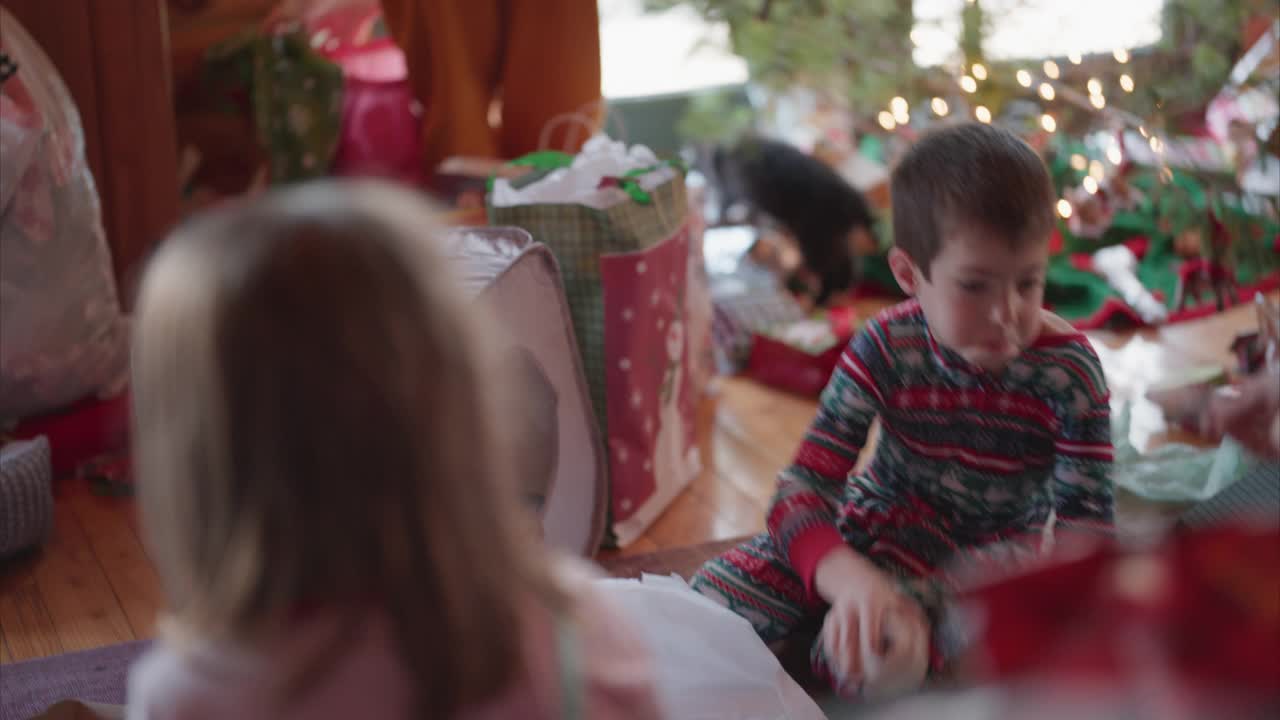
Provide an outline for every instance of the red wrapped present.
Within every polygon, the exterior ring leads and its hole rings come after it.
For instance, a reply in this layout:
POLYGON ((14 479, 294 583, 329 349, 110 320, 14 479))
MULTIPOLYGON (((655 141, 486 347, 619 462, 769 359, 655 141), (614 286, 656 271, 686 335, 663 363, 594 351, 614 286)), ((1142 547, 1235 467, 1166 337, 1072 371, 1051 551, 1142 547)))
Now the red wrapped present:
POLYGON ((761 383, 787 391, 809 396, 817 396, 826 385, 844 349, 856 330, 857 316, 850 307, 832 308, 822 317, 783 324, 754 336, 747 366, 747 375, 761 383))
POLYGON ((1178 535, 1157 549, 1135 553, 1108 547, 976 590, 969 596, 967 616, 981 618, 974 645, 957 666, 961 674, 979 683, 1012 682, 1103 690, 1151 686, 1156 678, 1160 691, 1189 700, 1217 697, 1220 693, 1276 698, 1280 689, 1280 532, 1226 528, 1178 535))
POLYGON ((119 453, 127 449, 129 420, 129 393, 125 391, 110 399, 87 399, 61 411, 24 420, 6 434, 16 439, 29 439, 41 436, 47 437, 50 443, 52 471, 55 479, 71 475, 88 462, 119 453))

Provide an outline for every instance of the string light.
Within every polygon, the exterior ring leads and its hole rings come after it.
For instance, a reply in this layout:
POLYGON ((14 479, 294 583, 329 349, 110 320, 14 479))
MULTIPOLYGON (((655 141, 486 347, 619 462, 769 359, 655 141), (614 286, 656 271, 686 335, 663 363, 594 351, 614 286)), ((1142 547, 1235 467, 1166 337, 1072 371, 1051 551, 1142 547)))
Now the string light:
POLYGON ((1146 125, 1140 125, 1138 128, 1139 133, 1145 138, 1150 137, 1149 132, 1145 126, 1146 125))
POLYGON ((1072 154, 1070 161, 1071 166, 1074 170, 1083 171, 1088 167, 1088 160, 1084 155, 1078 154, 1072 154))
POLYGON ((1045 113, 1040 117, 1040 124, 1045 131, 1051 133, 1055 132, 1057 128, 1056 121, 1052 115, 1045 113))
POLYGON ((1068 53, 1068 58, 1070 62, 1074 65, 1078 65, 1082 63, 1082 55, 1078 52, 1073 51, 1073 52, 1068 53))
POLYGON ((1088 90, 1091 95, 1097 95, 1102 93, 1102 83, 1096 78, 1090 78, 1087 83, 1088 90))
POLYGON ((940 117, 946 116, 949 112, 949 108, 947 103, 942 97, 934 97, 931 102, 931 108, 936 115, 940 117))
POLYGON ((1118 63, 1124 64, 1130 61, 1130 55, 1128 51, 1122 48, 1114 50, 1113 55, 1118 63))
POLYGON ((988 69, 981 63, 974 63, 971 68, 972 75, 978 80, 986 80, 988 77, 988 69))
POLYGON ((964 75, 959 80, 959 85, 965 92, 972 93, 976 92, 977 88, 977 83, 975 79, 968 75, 964 75))
POLYGON ((1135 87, 1133 79, 1129 74, 1122 74, 1119 78, 1119 83, 1121 87, 1125 92, 1132 93, 1135 87))
POLYGON ((1043 68, 1045 75, 1051 79, 1058 79, 1060 76, 1060 71, 1058 66, 1053 60, 1046 60, 1043 64, 1043 68))
POLYGON ((1032 76, 1027 70, 1018 70, 1016 74, 1017 82, 1024 87, 1030 88, 1032 84, 1032 76))
POLYGON ((975 116, 981 123, 990 123, 992 120, 992 115, 990 110, 985 106, 980 105, 975 108, 975 116))
POLYGON ((1056 93, 1052 85, 1044 81, 1039 87, 1039 93, 1042 98, 1048 101, 1052 101, 1056 97, 1056 93))
POLYGON ((1160 138, 1154 136, 1149 139, 1149 143, 1150 147, 1153 152, 1158 153, 1162 152, 1163 144, 1160 138))
POLYGON ((904 126, 910 123, 910 113, 905 111, 903 112, 897 112, 893 113, 893 117, 896 123, 904 126))
POLYGON ((1121 150, 1118 146, 1114 145, 1107 150, 1107 159, 1114 165, 1120 165, 1123 161, 1123 154, 1121 150))
POLYGON ((1095 94, 1090 96, 1090 103, 1097 109, 1103 109, 1106 104, 1106 100, 1104 96, 1100 94, 1095 94))
POLYGON ((1065 199, 1060 199, 1057 203, 1057 212, 1062 218, 1067 219, 1071 217, 1072 213, 1072 205, 1065 199))
POLYGON ((896 123, 895 119, 891 113, 887 111, 881 111, 878 116, 878 123, 886 130, 894 130, 896 126, 896 123))
POLYGON ((923 44, 924 36, 918 29, 913 29, 909 34, 910 41, 913 45, 918 47, 923 44))
POLYGON ((1091 176, 1087 176, 1082 180, 1082 185, 1086 192, 1092 195, 1097 193, 1099 188, 1098 181, 1091 176))
POLYGON ((893 97, 888 105, 893 114, 896 115, 908 112, 909 108, 908 102, 902 96, 893 97))
POLYGON ((1089 164, 1089 176, 1095 179, 1096 181, 1100 181, 1105 178, 1105 169, 1103 165, 1100 161, 1094 160, 1089 164))

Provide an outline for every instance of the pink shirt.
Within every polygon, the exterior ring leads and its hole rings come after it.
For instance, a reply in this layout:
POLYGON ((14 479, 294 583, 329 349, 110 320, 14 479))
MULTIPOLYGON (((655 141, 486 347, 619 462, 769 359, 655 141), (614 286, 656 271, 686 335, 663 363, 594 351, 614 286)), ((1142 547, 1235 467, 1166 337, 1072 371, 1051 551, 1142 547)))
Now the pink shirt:
MULTIPOLYGON (((128 720, 191 720, 207 718, 323 720, 357 718, 410 718, 410 681, 399 663, 385 623, 373 618, 351 642, 350 649, 307 694, 283 709, 275 702, 281 667, 292 667, 328 637, 322 619, 291 630, 265 648, 250 649, 195 643, 180 651, 162 640, 140 660, 129 673, 128 720)), ((646 647, 590 583, 582 583, 570 616, 558 624, 552 612, 536 605, 526 608, 523 678, 490 702, 463 712, 454 720, 561 719, 563 707, 559 628, 568 621, 579 675, 578 717, 587 720, 655 720, 661 717, 646 647)))

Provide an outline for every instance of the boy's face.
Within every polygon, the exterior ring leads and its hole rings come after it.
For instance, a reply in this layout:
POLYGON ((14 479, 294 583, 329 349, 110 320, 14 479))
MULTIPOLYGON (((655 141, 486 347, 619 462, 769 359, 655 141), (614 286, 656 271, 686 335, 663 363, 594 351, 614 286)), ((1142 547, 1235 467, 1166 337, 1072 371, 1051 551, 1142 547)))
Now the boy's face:
POLYGON ((1049 251, 1048 237, 1028 241, 1015 248, 1004 238, 962 226, 944 235, 941 249, 934 259, 928 280, 907 254, 896 248, 891 252, 890 263, 895 276, 904 291, 918 299, 936 340, 959 354, 972 364, 989 371, 998 372, 1011 360, 1035 341, 1041 330, 1044 283, 1049 251))

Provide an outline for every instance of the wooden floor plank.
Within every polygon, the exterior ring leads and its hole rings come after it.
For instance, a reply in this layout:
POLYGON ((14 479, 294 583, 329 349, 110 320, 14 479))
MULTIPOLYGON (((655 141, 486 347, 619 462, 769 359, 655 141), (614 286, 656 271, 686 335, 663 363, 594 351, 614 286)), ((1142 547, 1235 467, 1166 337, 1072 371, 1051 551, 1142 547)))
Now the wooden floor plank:
POLYGON ((6 652, 4 662, 20 661, 53 655, 63 651, 54 623, 37 587, 33 570, 44 559, 38 553, 27 558, 7 562, 0 577, 0 628, 6 652))
POLYGON ((623 548, 615 549, 602 550, 597 553, 595 558, 598 562, 616 558, 621 558, 647 554, 656 551, 660 549, 654 541, 646 535, 636 538, 635 541, 623 548))
POLYGON ((8 644, 5 635, 3 626, 0 626, 0 665, 13 662, 14 660, 8 649, 8 644))
POLYGON ((162 593, 159 579, 137 535, 127 519, 124 508, 135 504, 131 498, 101 497, 92 494, 85 483, 74 483, 67 490, 67 500, 87 537, 91 550, 101 566, 135 637, 148 638, 152 636, 156 617, 162 605, 162 593))
POLYGON ((716 473, 708 471, 701 474, 690 486, 690 492, 716 511, 718 521, 729 537, 733 537, 761 532, 765 526, 765 514, 767 503, 760 502, 737 487, 734 483, 726 481, 716 473))
POLYGON ((55 507, 55 531, 51 542, 45 547, 40 561, 33 570, 40 597, 48 611, 63 651, 81 650, 136 639, 124 611, 65 493, 59 492, 55 507))
POLYGON ((659 517, 645 534, 660 549, 679 547, 690 544, 689 538, 704 538, 708 540, 727 539, 751 532, 741 528, 734 518, 720 518, 716 508, 709 505, 691 488, 681 494, 659 517))

